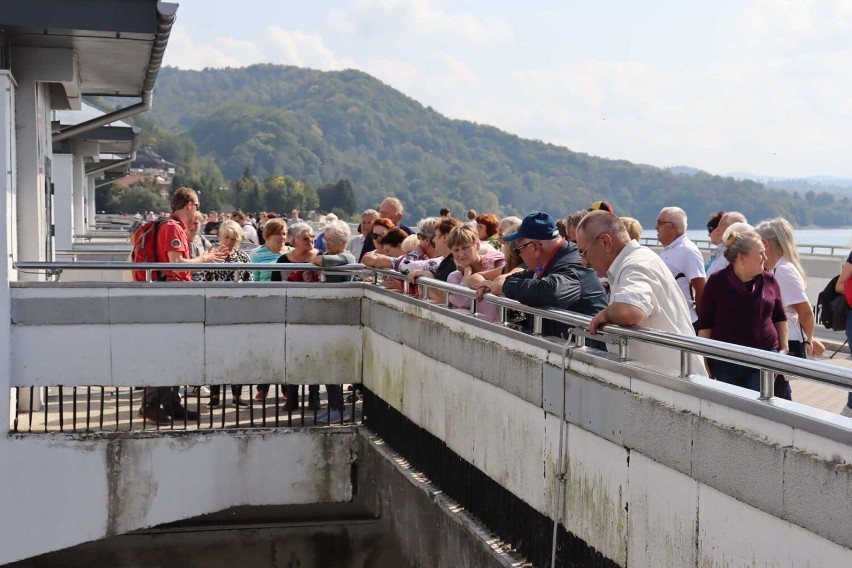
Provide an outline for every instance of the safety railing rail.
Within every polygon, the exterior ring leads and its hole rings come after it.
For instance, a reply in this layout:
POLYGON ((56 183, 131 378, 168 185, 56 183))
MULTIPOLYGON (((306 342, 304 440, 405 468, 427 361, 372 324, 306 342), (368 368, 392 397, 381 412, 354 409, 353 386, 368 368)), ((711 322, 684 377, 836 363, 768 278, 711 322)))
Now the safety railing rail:
MULTIPOLYGON (((691 368, 689 353, 761 369, 760 400, 773 398, 773 380, 776 373, 803 378, 830 385, 852 389, 852 370, 819 362, 693 336, 681 336, 646 328, 632 328, 608 325, 597 335, 591 336, 588 330, 591 317, 561 309, 532 307, 504 297, 486 293, 482 300, 499 306, 497 325, 507 325, 507 311, 512 310, 532 317, 532 335, 541 335, 544 319, 563 323, 573 329, 573 340, 579 348, 584 346, 586 337, 598 338, 617 347, 619 360, 630 361, 630 341, 639 341, 680 351, 680 378, 701 374, 703 370, 691 368)), ((15 267, 22 270, 39 270, 58 277, 63 270, 144 270, 148 272, 156 270, 222 270, 224 266, 229 270, 246 270, 319 271, 321 282, 328 273, 369 275, 374 285, 379 285, 388 279, 399 281, 403 292, 410 295, 412 286, 418 286, 417 297, 432 307, 450 309, 449 293, 470 299, 469 315, 476 317, 478 303, 474 290, 430 278, 419 277, 416 284, 409 283, 405 275, 394 270, 366 268, 359 263, 330 268, 324 268, 302 263, 202 263, 189 265, 182 263, 80 262, 15 262, 15 267), (429 300, 429 290, 438 290, 446 294, 441 306, 429 300)))
MULTIPOLYGON (((797 245, 798 252, 801 254, 831 256, 844 256, 848 255, 850 248, 848 245, 831 245, 809 244, 803 243, 797 245)), ((712 251, 715 247, 709 239, 691 239, 694 244, 701 250, 712 251)), ((641 237, 639 240, 640 244, 652 247, 660 247, 662 246, 658 239, 653 237, 641 237)))
POLYGON ((17 261, 13 265, 17 270, 43 272, 55 281, 60 281, 62 272, 66 270, 93 270, 144 271, 147 277, 146 281, 151 281, 151 273, 155 271, 215 271, 230 270, 237 271, 243 270, 254 271, 281 271, 285 272, 302 271, 316 271, 320 273, 320 280, 323 281, 326 275, 359 273, 366 268, 361 264, 350 264, 333 267, 321 267, 308 263, 155 263, 143 263, 99 261, 50 262, 32 261, 17 261))
MULTIPOLYGON (((533 317, 532 334, 541 335, 543 318, 566 324, 573 329, 574 340, 578 346, 583 346, 587 337, 601 338, 608 343, 617 345, 620 360, 626 361, 630 360, 630 341, 635 340, 680 351, 681 357, 680 377, 685 378, 697 374, 704 374, 702 369, 692 369, 689 354, 693 354, 761 369, 761 382, 760 399, 769 399, 773 397, 775 373, 803 378, 843 388, 852 388, 852 370, 819 362, 748 347, 734 346, 724 342, 692 336, 681 336, 647 328, 632 328, 608 325, 597 335, 591 336, 588 331, 591 318, 581 314, 554 308, 534 308, 501 296, 486 293, 481 300, 499 306, 498 325, 506 325, 506 311, 511 310, 528 314, 533 317)), ((418 296, 428 301, 430 288, 447 293, 442 307, 450 309, 449 294, 462 296, 471 300, 468 312, 475 316, 477 312, 476 292, 471 289, 430 278, 417 278, 418 296)), ((403 282, 403 292, 411 294, 411 285, 402 274, 393 270, 371 269, 378 276, 374 280, 378 285, 380 278, 392 278, 403 282)))

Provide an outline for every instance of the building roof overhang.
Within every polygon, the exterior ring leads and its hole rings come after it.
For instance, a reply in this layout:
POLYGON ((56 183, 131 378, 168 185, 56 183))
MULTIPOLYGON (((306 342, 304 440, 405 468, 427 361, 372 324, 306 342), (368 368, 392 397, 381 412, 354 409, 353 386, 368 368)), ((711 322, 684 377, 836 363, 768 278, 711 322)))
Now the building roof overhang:
MULTIPOLYGON (((11 47, 60 48, 73 49, 77 63, 79 95, 105 95, 147 98, 153 90, 176 14, 178 5, 157 0, 3 0, 0 12, 0 24, 11 47)), ((78 93, 68 92, 69 98, 74 98, 78 93)), ((66 91, 75 89, 73 85, 66 85, 66 91)))

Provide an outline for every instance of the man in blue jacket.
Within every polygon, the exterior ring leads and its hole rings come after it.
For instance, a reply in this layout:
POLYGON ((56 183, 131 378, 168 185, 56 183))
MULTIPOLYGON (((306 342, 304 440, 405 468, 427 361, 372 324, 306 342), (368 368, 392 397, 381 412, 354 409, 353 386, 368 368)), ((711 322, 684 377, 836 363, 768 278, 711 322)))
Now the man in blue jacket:
MULTIPOLYGON (((507 275, 501 275, 492 281, 481 284, 477 291, 480 298, 485 291, 501 295, 533 307, 554 307, 593 316, 607 306, 606 293, 599 279, 591 268, 583 266, 581 256, 575 244, 561 237, 552 218, 544 212, 536 212, 524 218, 518 231, 504 236, 502 240, 512 246, 521 257, 527 269, 507 275)), ((543 335, 566 336, 567 325, 545 319, 543 326, 543 335)))

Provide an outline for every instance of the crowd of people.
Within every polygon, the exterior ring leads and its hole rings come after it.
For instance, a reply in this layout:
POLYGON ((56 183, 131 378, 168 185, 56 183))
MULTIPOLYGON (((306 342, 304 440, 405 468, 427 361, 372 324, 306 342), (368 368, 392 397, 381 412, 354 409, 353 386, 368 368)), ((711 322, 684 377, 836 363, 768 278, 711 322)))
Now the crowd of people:
MULTIPOLYGON (((593 337, 607 324, 646 327, 677 335, 691 335, 804 358, 820 356, 826 348, 814 335, 815 318, 805 290, 806 282, 790 224, 780 217, 751 226, 742 213, 718 211, 706 223, 709 238, 716 247, 708 262, 687 235, 687 214, 678 207, 664 207, 654 223, 661 248, 659 254, 638 242, 643 229, 636 219, 617 216, 612 205, 603 201, 555 220, 546 212, 534 212, 521 219, 467 211, 464 220, 455 219, 449 209, 442 209, 439 216, 421 219, 414 228, 404 224, 405 208, 398 198, 386 197, 378 208, 362 212, 355 236, 348 224, 331 215, 324 217, 319 235, 293 210, 287 221, 273 213, 260 213, 257 220, 237 210, 225 218, 212 211, 205 217, 198 212, 198 197, 192 189, 180 188, 172 199, 174 226, 161 243, 170 261, 199 262, 311 263, 325 268, 360 262, 369 267, 393 269, 413 283, 426 276, 475 290, 477 317, 495 322, 499 309, 485 294, 508 297, 530 306, 560 308, 591 316, 587 347, 606 350, 607 346, 593 337), (204 235, 217 235, 220 245, 214 247, 204 235), (250 243, 251 253, 242 251, 242 242, 250 243)), ((224 269, 193 274, 190 268, 169 274, 168 280, 317 282, 317 272, 304 270, 245 271, 224 269)), ((705 369, 709 377, 752 390, 760 390, 760 369, 714 359, 703 360, 693 355, 693 373, 705 369)), ((680 352, 644 342, 632 343, 631 358, 672 375, 681 374, 680 352)), ((340 385, 326 385, 329 402, 327 417, 338 419, 343 411, 343 394, 340 385)), ((470 298, 430 288, 431 299, 468 309, 470 298)), ((567 325, 545 319, 542 334, 567 337, 567 325)), ((167 405, 143 407, 139 413, 154 420, 171 411, 167 405)), ((775 396, 792 399, 789 382, 781 375, 775 381, 775 396)), ((510 312, 511 324, 532 327, 523 314, 510 312)), ((297 409, 297 393, 288 386, 287 410, 297 409)), ((318 407, 318 386, 311 387, 307 408, 318 407)), ((232 403, 241 404, 242 385, 232 385, 232 403)), ((839 287, 852 275, 852 254, 839 287)), ((269 386, 260 385, 256 397, 266 398, 269 386)), ((212 388, 211 403, 220 404, 218 388, 212 388)), ((160 401, 171 396, 161 392, 156 397, 160 401)))

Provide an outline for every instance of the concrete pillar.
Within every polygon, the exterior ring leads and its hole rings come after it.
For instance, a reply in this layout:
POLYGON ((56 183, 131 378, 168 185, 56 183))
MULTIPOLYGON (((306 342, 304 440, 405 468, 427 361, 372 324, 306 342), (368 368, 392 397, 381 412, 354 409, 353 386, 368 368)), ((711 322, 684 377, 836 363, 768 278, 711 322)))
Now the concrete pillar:
MULTIPOLYGON (((17 222, 14 207, 16 195, 15 158, 16 154, 15 87, 10 72, 0 70, 0 185, 3 197, 0 201, 0 217, 6 220, 0 232, 0 248, 4 253, 4 260, 0 262, 0 392, 10 393, 11 380, 11 353, 10 348, 11 338, 10 281, 17 279, 12 268, 12 256, 15 251, 17 222)), ((0 404, 0 424, 10 425, 9 404, 0 404)), ((0 445, 8 443, 8 436, 0 436, 0 445)), ((7 455, 5 451, 0 451, 3 455, 7 455)))
POLYGON ((73 154, 54 154, 52 165, 52 176, 55 189, 53 202, 55 233, 56 250, 70 250, 73 242, 73 189, 74 181, 73 154))
POLYGON ((86 200, 85 196, 86 186, 85 166, 84 157, 72 152, 73 161, 73 234, 79 234, 84 232, 86 215, 85 208, 86 200))
POLYGON ((86 231, 93 231, 96 226, 96 221, 95 217, 96 213, 95 202, 95 185, 96 179, 92 176, 86 176, 87 198, 87 224, 86 231))
MULTIPOLYGON (((32 261, 47 260, 48 236, 48 221, 52 216, 45 196, 46 184, 52 171, 51 107, 67 108, 68 100, 56 99, 63 89, 50 89, 48 83, 78 83, 76 60, 72 49, 30 48, 12 48, 12 72, 18 84, 15 108, 15 116, 18 128, 16 149, 17 197, 16 203, 17 227, 17 251, 13 253, 16 259, 32 261)), ((20 273, 20 280, 39 280, 39 275, 20 273)))

